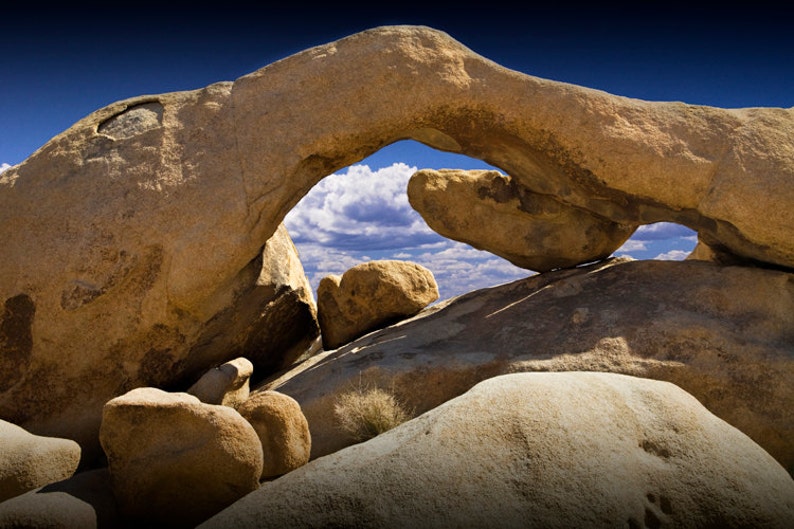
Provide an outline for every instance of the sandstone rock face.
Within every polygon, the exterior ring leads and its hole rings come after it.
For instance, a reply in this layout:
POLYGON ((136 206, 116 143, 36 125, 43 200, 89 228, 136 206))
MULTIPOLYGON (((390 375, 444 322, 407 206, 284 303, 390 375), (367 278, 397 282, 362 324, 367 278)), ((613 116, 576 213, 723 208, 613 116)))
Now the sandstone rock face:
MULTIPOLYGON (((668 220, 690 227, 711 249, 743 259, 794 268, 794 185, 794 109, 759 108, 721 109, 670 102, 647 102, 525 75, 489 61, 442 32, 425 27, 397 26, 376 28, 298 53, 240 78, 193 91, 143 96, 114 103, 85 117, 0 177, 0 417, 38 434, 78 439, 84 451, 95 444, 103 404, 110 398, 139 386, 188 387, 209 367, 242 355, 259 364, 244 348, 265 334, 248 326, 272 301, 257 288, 264 244, 275 233, 288 210, 321 178, 407 137, 437 148, 484 160, 510 175, 522 187, 627 226, 668 220), (368 83, 360 82, 361 65, 367 65, 368 83)), ((295 305, 289 303, 277 313, 294 316, 295 305)), ((312 317, 300 310, 302 326, 312 317)))
POLYGON ((244 402, 250 395, 250 378, 253 372, 253 364, 245 358, 238 358, 210 370, 188 389, 188 393, 196 397, 201 401, 208 404, 224 405, 232 407, 236 407, 244 402))
POLYGON ((0 420, 0 502, 45 485, 69 478, 77 470, 81 453, 80 446, 72 440, 33 435, 17 425, 0 420))
POLYGON ((261 391, 251 395, 249 399, 237 408, 238 412, 252 424, 262 444, 264 459, 262 478, 269 479, 285 474, 309 462, 311 450, 311 437, 309 425, 297 401, 287 395, 274 391, 261 391))
POLYGON ((407 192, 411 206, 420 214, 432 229, 441 235, 499 255, 517 266, 541 272, 599 260, 608 257, 624 243, 636 229, 636 225, 623 225, 598 216, 582 209, 569 206, 552 196, 535 193, 517 183, 515 179, 495 171, 485 170, 435 170, 425 169, 415 173, 409 181, 407 192))
POLYGON ((392 389, 400 400, 419 414, 463 393, 485 378, 516 371, 591 371, 614 372, 673 382, 696 397, 714 414, 743 431, 794 473, 794 280, 788 273, 744 267, 723 267, 700 261, 635 261, 615 260, 608 263, 545 273, 512 283, 475 292, 433 306, 405 324, 375 332, 337 350, 323 353, 263 387, 288 394, 299 402, 312 428, 312 458, 328 454, 350 444, 333 420, 334 396, 358 383, 392 389))
POLYGON ((438 298, 439 294, 437 285, 431 271, 416 263, 394 260, 379 260, 360 264, 346 271, 342 276, 332 275, 324 277, 320 282, 317 293, 317 310, 324 349, 334 349, 368 332, 394 322, 414 315, 438 298))
POLYGON ((580 527, 584 528, 655 527, 788 528, 794 521, 794 481, 772 457, 748 437, 709 412, 697 400, 673 384, 609 373, 521 373, 490 378, 461 396, 378 437, 314 461, 288 475, 266 484, 199 526, 203 529, 235 527, 395 527, 445 528, 450 527, 580 527))
POLYGON ((129 519, 144 523, 174 527, 192 527, 258 487, 263 463, 262 447, 255 429, 232 408, 201 403, 197 398, 185 393, 168 393, 155 388, 138 388, 108 402, 104 409, 99 439, 107 455, 113 490, 122 514, 129 519))
MULTIPOLYGON (((6 312, 0 311, 0 356, 0 416, 22 424, 32 431, 77 440, 89 465, 102 453, 97 438, 103 403, 139 385, 186 388, 208 369, 239 355, 247 355, 262 376, 290 365, 320 333, 312 291, 286 229, 281 225, 265 247, 228 286, 231 290, 214 300, 225 308, 199 317, 176 309, 168 303, 165 291, 145 293, 150 289, 167 288, 163 281, 156 287, 158 272, 142 280, 141 259, 121 251, 93 247, 90 252, 109 252, 107 259, 121 270, 106 294, 85 300, 85 305, 64 307, 61 302, 40 292, 35 299, 23 294, 6 301, 6 312), (115 308, 114 292, 121 305, 115 308), (40 384, 50 389, 42 394, 40 384), (136 302, 126 295, 141 297, 136 302)), ((62 267, 57 276, 85 277, 93 273, 79 265, 62 267)), ((74 280, 59 284, 56 275, 49 288, 58 288, 74 280)), ((98 211, 95 226, 99 227, 105 214, 98 211)), ((156 237, 164 237, 168 229, 158 230, 156 237)))
POLYGON ((249 298, 235 307, 216 317, 204 332, 200 340, 210 339, 210 345, 195 346, 190 357, 205 349, 214 357, 215 341, 224 341, 233 343, 233 350, 250 360, 254 367, 252 382, 289 366, 306 351, 320 335, 316 305, 311 284, 306 276, 296 248, 283 224, 279 224, 274 235, 266 242, 261 254, 262 261, 249 298))

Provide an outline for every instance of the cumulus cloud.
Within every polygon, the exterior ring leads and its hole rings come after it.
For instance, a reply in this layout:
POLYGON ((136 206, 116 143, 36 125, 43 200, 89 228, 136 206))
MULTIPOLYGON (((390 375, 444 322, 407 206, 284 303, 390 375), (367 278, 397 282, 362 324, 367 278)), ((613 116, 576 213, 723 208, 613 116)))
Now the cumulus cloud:
POLYGON ((676 223, 666 222, 660 222, 641 226, 634 233, 633 238, 644 241, 659 240, 683 237, 691 237, 694 232, 685 226, 676 223))
POLYGON ((11 166, 10 164, 6 163, 0 163, 0 173, 1 173, 10 168, 11 166))
POLYGON ((373 259, 396 259, 416 262, 432 271, 439 286, 441 300, 473 290, 528 276, 531 272, 516 267, 500 257, 442 237, 431 230, 420 216, 409 204, 406 191, 408 180, 417 168, 403 163, 395 163, 390 166, 375 170, 366 165, 354 165, 339 173, 328 176, 315 186, 286 216, 284 222, 298 250, 308 278, 315 289, 323 277, 330 274, 340 274, 355 265, 373 259))
POLYGON ((654 259, 661 260, 683 260, 689 255, 690 251, 680 250, 674 249, 667 252, 662 253, 657 255, 654 259))
POLYGON ((686 227, 672 222, 660 222, 652 224, 640 226, 635 232, 615 253, 616 255, 627 256, 637 259, 682 260, 693 250, 697 242, 697 233, 686 227))
POLYGON ((619 254, 623 254, 640 251, 646 251, 647 249, 645 242, 641 240, 637 240, 633 238, 630 238, 615 252, 619 254))
POLYGON ((374 171, 366 165, 357 165, 347 168, 346 172, 330 175, 317 184, 285 218, 285 223, 296 245, 307 243, 317 243, 330 248, 353 250, 381 250, 398 249, 436 242, 440 239, 411 207, 408 201, 406 190, 408 180, 416 169, 403 163, 396 163, 390 166, 374 171))

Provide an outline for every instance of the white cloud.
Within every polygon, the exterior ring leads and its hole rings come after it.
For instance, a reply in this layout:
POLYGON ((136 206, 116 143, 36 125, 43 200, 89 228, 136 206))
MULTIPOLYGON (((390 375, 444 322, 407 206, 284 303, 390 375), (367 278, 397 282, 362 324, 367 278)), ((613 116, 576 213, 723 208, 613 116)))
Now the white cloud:
POLYGON ((675 249, 664 253, 659 254, 653 259, 660 260, 683 260, 691 253, 688 251, 675 249))
POLYGON ((398 249, 436 241, 440 238, 411 207, 408 201, 406 190, 408 179, 417 169, 402 163, 396 163, 391 166, 374 171, 365 165, 350 166, 346 172, 330 175, 316 185, 285 218, 285 223, 296 245, 303 243, 318 243, 328 247, 351 250, 372 249, 398 249))
POLYGON ((1 173, 13 166, 7 163, 3 163, 1 164, 0 165, 0 173, 1 173))
POLYGON ((639 251, 643 251, 647 250, 645 242, 641 240, 630 238, 615 252, 618 253, 627 253, 639 251))
POLYGON ((691 236, 694 232, 685 226, 676 223, 666 222, 652 223, 654 224, 643 225, 638 228, 631 238, 645 241, 683 237, 691 236))
POLYGON ((287 215, 284 222, 298 250, 308 278, 315 290, 322 276, 340 274, 355 265, 371 259, 397 259, 415 262, 431 270, 438 284, 442 300, 473 290, 506 282, 532 274, 492 254, 477 250, 465 244, 446 239, 432 231, 408 202, 406 190, 408 180, 417 169, 402 163, 372 171, 367 165, 353 165, 344 172, 330 175, 317 184, 287 215))

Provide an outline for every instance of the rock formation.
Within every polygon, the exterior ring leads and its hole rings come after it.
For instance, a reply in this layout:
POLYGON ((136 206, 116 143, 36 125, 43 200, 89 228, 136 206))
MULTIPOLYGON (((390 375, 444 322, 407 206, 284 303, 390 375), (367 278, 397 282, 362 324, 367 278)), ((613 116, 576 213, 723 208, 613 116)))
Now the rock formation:
MULTIPOLYGON (((291 207, 320 179, 400 139, 412 138, 436 148, 483 159, 511 176, 521 187, 624 226, 670 220, 690 227, 712 249, 740 260, 790 269, 794 266, 794 185, 794 110, 770 108, 722 109, 668 102, 647 102, 538 78, 504 68, 470 50, 446 34, 423 26, 379 27, 298 53, 240 78, 193 91, 148 95, 116 102, 85 117, 0 176, 0 388, 0 417, 38 434, 78 439, 85 455, 94 444, 103 403, 137 386, 188 387, 209 367, 242 355, 259 364, 246 348, 262 336, 250 323, 275 301, 258 290, 263 247, 291 207), (360 65, 367 65, 368 82, 360 82, 360 65)), ((291 302, 279 312, 300 322, 276 328, 310 328, 311 315, 291 302)), ((289 258, 275 259, 285 267, 289 258)))
POLYGON ((420 414, 470 389, 475 383, 497 375, 519 371, 599 371, 614 372, 673 382, 695 396, 714 414, 743 431, 794 473, 794 284, 789 273, 746 267, 726 267, 700 261, 646 261, 614 260, 607 263, 540 274, 504 285, 475 292, 430 307, 408 322, 367 335, 335 351, 322 353, 262 387, 286 393, 299 402, 312 428, 312 458, 326 455, 350 444, 333 420, 334 396, 360 383, 392 389, 402 402, 420 414))
POLYGON ((574 266, 607 258, 631 236, 637 226, 619 224, 579 208, 569 206, 552 196, 535 193, 517 183, 515 179, 495 171, 485 170, 435 170, 425 169, 417 172, 410 178, 407 190, 410 203, 433 230, 445 237, 467 243, 479 249, 501 256, 517 266, 540 272, 574 266))
POLYGON ((263 462, 262 479, 271 479, 287 473, 309 462, 311 450, 311 437, 309 425, 297 401, 287 395, 274 391, 262 391, 253 395, 236 409, 253 426, 261 442, 263 451, 263 462))
POLYGON ((138 388, 109 401, 104 408, 99 440, 107 456, 113 491, 121 512, 128 520, 169 527, 192 527, 258 487, 263 465, 262 447, 255 429, 240 414, 230 407, 202 403, 194 396, 184 393, 168 393, 155 388, 138 388))
POLYGON ((747 436, 707 411, 697 400, 673 384, 615 374, 574 372, 566 373, 522 373, 491 378, 462 395, 374 439, 321 458, 253 492, 198 527, 202 529, 239 528, 379 527, 383 528, 574 527, 586 528, 651 527, 789 528, 794 521, 794 481, 779 464, 747 436))
POLYGON ((387 525, 400 520, 490 522, 499 506, 508 505, 507 519, 551 520, 546 501, 563 498, 573 527, 596 519, 637 527, 695 520, 701 526, 791 525, 791 481, 776 464, 794 471, 794 207, 794 109, 760 108, 728 109, 631 99, 511 71, 471 51, 445 33, 422 26, 377 27, 300 53, 236 79, 192 91, 143 96, 117 102, 88 115, 0 176, 0 418, 37 435, 78 441, 86 467, 108 460, 110 468, 83 473, 0 503, 0 519, 11 525, 89 524, 92 510, 113 524, 117 519, 104 488, 108 479, 125 522, 140 516, 176 526, 196 524, 257 487, 263 466, 262 444, 253 426, 231 407, 205 404, 185 393, 207 370, 236 358, 250 359, 258 391, 277 391, 296 400, 310 425, 312 457, 329 454, 274 480, 207 524, 215 527, 229 517, 250 523, 247 512, 269 509, 263 523, 311 521, 319 504, 344 524, 356 513, 387 525), (290 368, 318 343, 318 312, 294 246, 281 220, 318 180, 392 143, 411 138, 438 149, 480 158, 510 175, 509 182, 493 179, 476 201, 467 198, 480 180, 418 206, 433 225, 446 217, 433 208, 460 192, 468 206, 494 205, 491 221, 512 230, 500 218, 515 207, 532 215, 523 229, 534 245, 510 246, 512 234, 453 229, 449 235, 544 271, 603 257, 635 226, 668 220, 697 231, 699 250, 687 262, 621 262, 555 270, 425 308, 407 322, 377 331, 290 368), (356 380, 394 389, 403 403, 423 416, 372 440, 331 455, 347 442, 334 426, 333 398, 356 380), (527 388, 505 393, 514 378, 500 379, 452 403, 482 380, 517 371, 603 371, 648 379, 602 374, 531 374, 527 388), (338 468, 365 485, 352 492, 336 481, 338 468), (447 480, 468 473, 474 447, 480 480, 447 480), (401 510, 400 496, 418 500, 416 510, 401 510), (653 380, 672 382, 701 401, 703 407, 671 386, 653 380), (532 403, 527 409, 493 405, 497 402, 532 403), (427 461, 440 452, 445 474, 427 461), (560 223, 545 214, 553 209, 571 221, 560 223), (389 504, 369 500, 384 491, 389 504))
POLYGON ((72 440, 39 436, 34 435, 11 423, 0 420, 0 502, 48 484, 70 478, 78 468, 81 452, 79 445, 72 440))
POLYGON ((368 332, 414 315, 438 298, 439 292, 435 279, 431 271, 416 263, 394 260, 378 260, 360 264, 349 269, 342 275, 325 276, 320 282, 317 293, 317 311, 324 349, 334 349, 368 332))
POLYGON ((253 372, 253 364, 248 360, 242 357, 230 361, 210 370, 186 391, 204 403, 236 407, 242 403, 250 396, 250 378, 253 372))

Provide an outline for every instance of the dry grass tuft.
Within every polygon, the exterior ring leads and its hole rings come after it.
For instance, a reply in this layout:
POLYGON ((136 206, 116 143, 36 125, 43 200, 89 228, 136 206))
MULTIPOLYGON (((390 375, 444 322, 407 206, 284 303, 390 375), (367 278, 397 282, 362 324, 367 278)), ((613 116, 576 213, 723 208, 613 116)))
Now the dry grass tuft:
POLYGON ((334 407, 335 417, 341 429, 348 433, 355 442, 360 442, 368 440, 397 426, 411 418, 410 414, 392 393, 379 388, 359 388, 355 390, 340 394, 337 398, 334 407))

